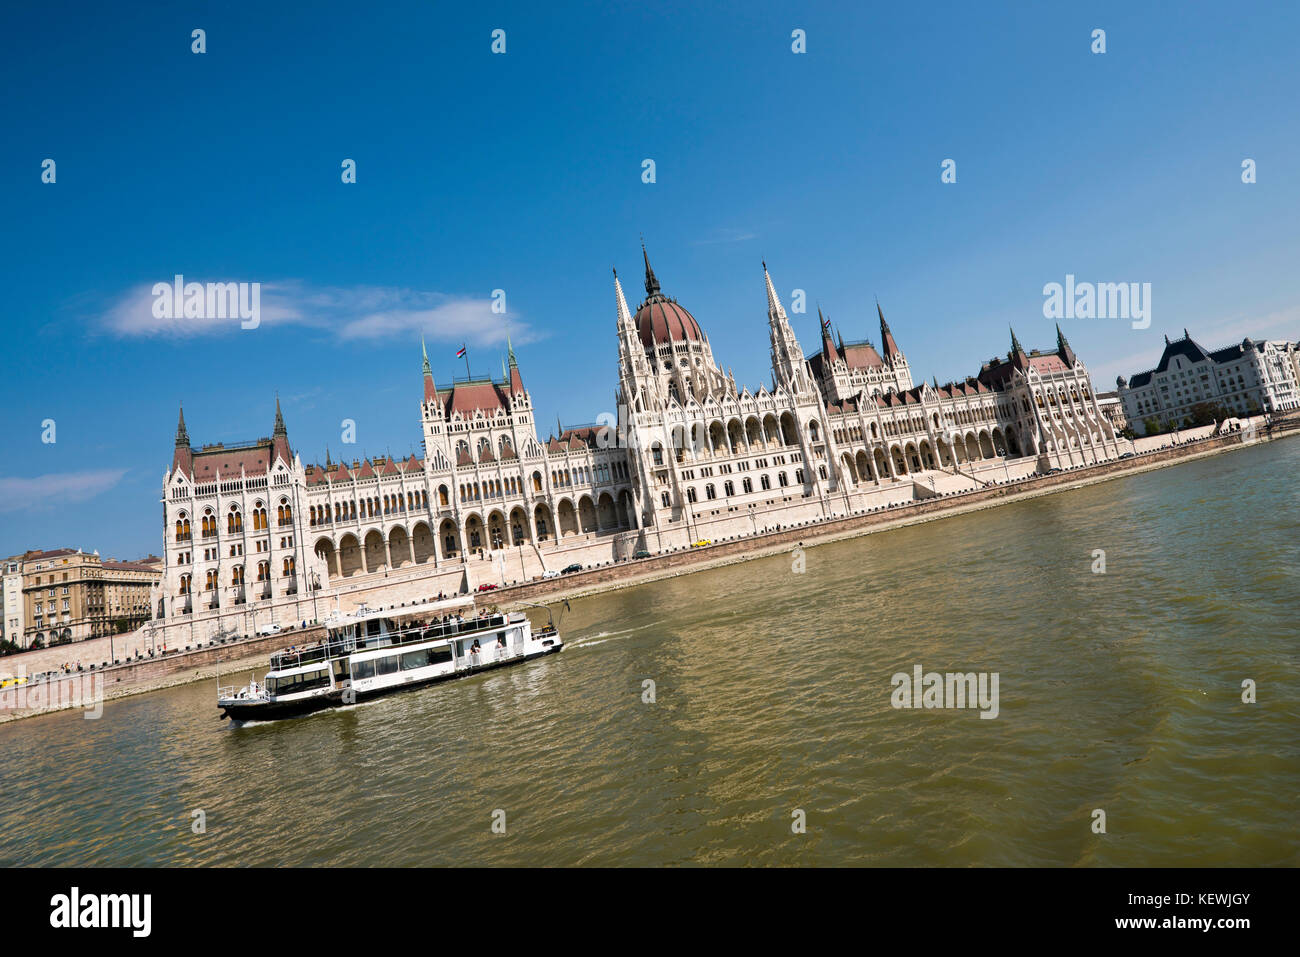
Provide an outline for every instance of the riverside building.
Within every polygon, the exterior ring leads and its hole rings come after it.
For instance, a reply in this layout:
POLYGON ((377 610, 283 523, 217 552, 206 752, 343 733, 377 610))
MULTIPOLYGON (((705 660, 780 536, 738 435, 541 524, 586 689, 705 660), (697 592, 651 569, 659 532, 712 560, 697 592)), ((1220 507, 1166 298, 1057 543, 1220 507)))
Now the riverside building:
POLYGON ((1283 412, 1300 407, 1300 355, 1294 342, 1244 339, 1241 343, 1210 351, 1203 349, 1184 328, 1183 338, 1172 341, 1165 335, 1165 348, 1156 367, 1127 379, 1118 376, 1116 385, 1128 420, 1139 434, 1145 434, 1147 420, 1178 426, 1184 424, 1198 404, 1217 406, 1237 416, 1283 412))
POLYGON ((614 322, 619 363, 616 420, 538 435, 534 403, 512 347, 502 377, 436 380, 425 352, 419 410, 423 456, 306 464, 292 448, 277 400, 273 435, 253 443, 192 448, 182 413, 171 467, 164 476, 165 574, 156 612, 168 622, 242 617, 247 630, 261 607, 286 620, 323 618, 322 602, 359 601, 368 587, 411 598, 527 579, 577 563, 589 566, 850 514, 962 490, 1043 469, 1106 461, 1124 451, 1094 394, 1086 368, 1059 330, 1053 351, 1025 350, 1012 332, 1010 350, 961 382, 915 384, 909 363, 878 306, 879 342, 836 340, 824 321, 819 353, 805 357, 764 263, 764 288, 772 379, 755 387, 743 386, 715 360, 706 331, 687 309, 663 290, 643 251, 645 297, 633 311, 615 274, 614 322))

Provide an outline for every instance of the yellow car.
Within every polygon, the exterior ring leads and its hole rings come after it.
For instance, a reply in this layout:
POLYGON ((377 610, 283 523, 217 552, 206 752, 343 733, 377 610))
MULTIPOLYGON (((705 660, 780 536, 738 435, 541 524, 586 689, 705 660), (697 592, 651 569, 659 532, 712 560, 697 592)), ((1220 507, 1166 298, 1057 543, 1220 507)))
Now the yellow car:
POLYGON ((708 546, 712 544, 711 540, 702 539, 691 544, 692 548, 708 546))
POLYGON ((23 685, 27 683, 28 678, 24 676, 7 676, 0 679, 0 690, 23 685))

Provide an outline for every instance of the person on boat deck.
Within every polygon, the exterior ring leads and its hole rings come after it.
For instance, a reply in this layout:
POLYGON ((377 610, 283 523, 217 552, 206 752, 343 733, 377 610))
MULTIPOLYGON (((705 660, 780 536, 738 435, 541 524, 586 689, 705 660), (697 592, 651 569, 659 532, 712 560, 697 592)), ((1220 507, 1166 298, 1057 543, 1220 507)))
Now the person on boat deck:
POLYGON ((475 639, 471 647, 471 653, 477 653, 481 650, 480 645, 478 639, 475 639))
POLYGON ((502 648, 506 648, 506 642, 505 635, 503 634, 498 637, 498 647, 502 648))

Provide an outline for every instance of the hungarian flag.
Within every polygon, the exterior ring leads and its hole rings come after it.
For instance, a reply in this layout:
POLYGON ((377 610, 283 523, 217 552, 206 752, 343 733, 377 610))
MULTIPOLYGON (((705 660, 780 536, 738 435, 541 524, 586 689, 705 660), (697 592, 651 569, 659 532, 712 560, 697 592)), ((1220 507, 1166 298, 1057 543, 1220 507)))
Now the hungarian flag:
POLYGON ((822 324, 824 329, 828 330, 830 326, 830 322, 829 318, 825 318, 822 324))
POLYGON ((463 345, 456 354, 456 358, 463 358, 466 354, 466 349, 464 345, 463 345))

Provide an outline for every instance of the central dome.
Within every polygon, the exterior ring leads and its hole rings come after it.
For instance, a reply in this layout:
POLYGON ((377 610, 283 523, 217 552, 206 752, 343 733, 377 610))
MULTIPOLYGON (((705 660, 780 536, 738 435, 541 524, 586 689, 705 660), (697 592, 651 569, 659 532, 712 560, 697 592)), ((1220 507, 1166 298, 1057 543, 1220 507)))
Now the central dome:
POLYGON ((688 311, 675 302, 662 296, 656 296, 647 300, 639 307, 635 317, 636 328, 643 344, 648 347, 680 341, 703 341, 703 335, 698 323, 688 311))
POLYGON ((686 341, 703 341, 705 337, 698 323, 690 313, 673 300, 661 294, 660 288, 643 245, 643 258, 645 262, 645 285, 647 298, 638 308, 634 318, 637 331, 643 345, 649 348, 668 343, 686 341))

